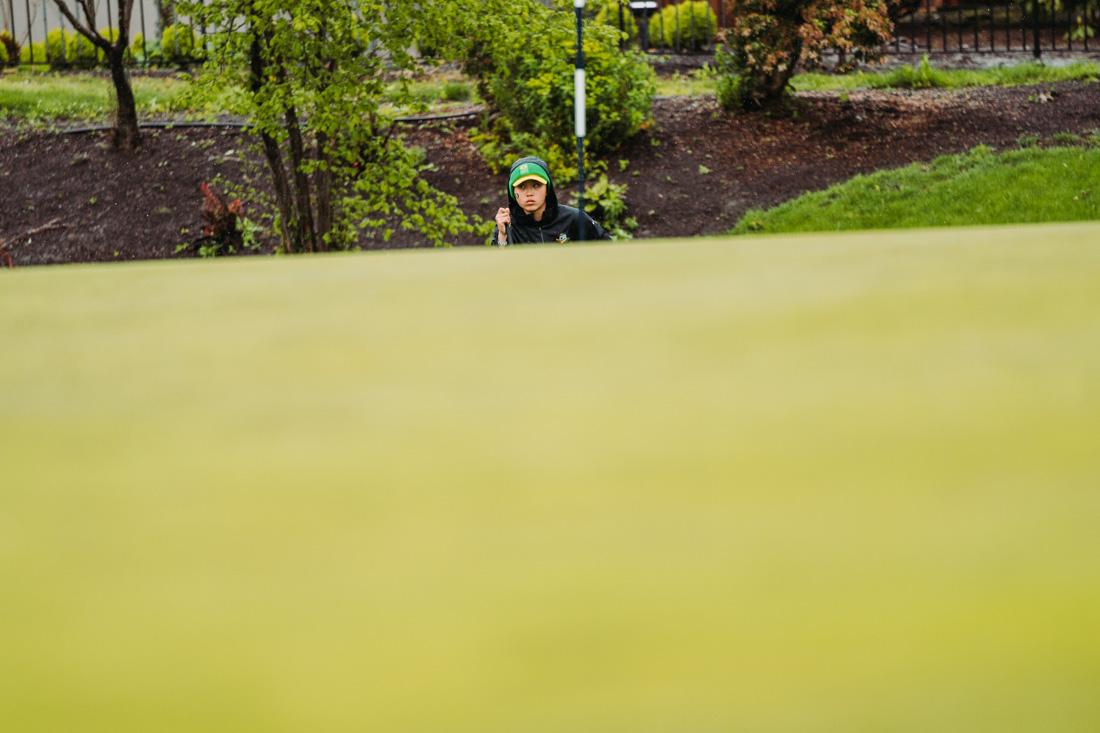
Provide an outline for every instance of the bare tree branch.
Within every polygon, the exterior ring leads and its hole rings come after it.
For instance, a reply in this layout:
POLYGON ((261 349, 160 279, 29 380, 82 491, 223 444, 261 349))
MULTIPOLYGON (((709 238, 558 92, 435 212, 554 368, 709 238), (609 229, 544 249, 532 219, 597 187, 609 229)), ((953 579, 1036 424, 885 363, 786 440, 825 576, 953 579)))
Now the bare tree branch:
MULTIPOLYGON (((69 8, 66 0, 54 0, 54 4, 65 18, 73 27, 78 32, 89 40, 95 45, 105 50, 110 48, 110 44, 97 33, 94 29, 94 22, 90 22, 88 26, 78 21, 76 16, 69 8)), ((77 0, 79 7, 83 10, 86 17, 88 17, 88 9, 83 0, 77 0)), ((90 17, 94 18, 94 14, 90 17)))

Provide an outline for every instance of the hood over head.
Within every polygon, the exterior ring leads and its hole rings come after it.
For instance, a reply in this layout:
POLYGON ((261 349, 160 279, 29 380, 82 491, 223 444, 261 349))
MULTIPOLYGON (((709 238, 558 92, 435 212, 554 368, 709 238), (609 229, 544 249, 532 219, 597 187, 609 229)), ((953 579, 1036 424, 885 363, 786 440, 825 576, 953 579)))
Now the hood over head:
POLYGON ((512 182, 519 182, 528 177, 544 178, 547 186, 546 207, 543 217, 542 222, 554 221, 558 213, 558 203, 552 178, 547 163, 541 159, 533 156, 528 156, 515 161, 512 165, 509 172, 507 191, 510 211, 513 220, 533 224, 535 220, 521 208, 515 198, 512 182), (520 170, 523 165, 528 167, 524 170, 520 170))

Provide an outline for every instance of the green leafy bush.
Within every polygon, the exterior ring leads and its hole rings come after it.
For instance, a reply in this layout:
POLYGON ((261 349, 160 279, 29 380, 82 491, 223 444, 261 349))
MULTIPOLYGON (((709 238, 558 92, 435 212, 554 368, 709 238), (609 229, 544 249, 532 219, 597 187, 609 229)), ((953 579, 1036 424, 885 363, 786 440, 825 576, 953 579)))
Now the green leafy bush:
POLYGON ((99 62, 100 52, 90 40, 77 32, 67 32, 65 40, 65 54, 64 65, 70 68, 85 69, 94 68, 99 62))
POLYGON ((160 66, 168 63, 163 53, 161 44, 154 38, 145 38, 140 32, 133 36, 130 44, 129 53, 136 63, 148 66, 160 66))
MULTIPOLYGON (((107 65, 106 53, 78 32, 55 29, 48 32, 45 45, 38 43, 33 44, 34 59, 35 63, 48 62, 53 69, 89 69, 107 65)), ((100 28, 97 34, 113 43, 118 40, 119 30, 112 28, 100 28)), ((30 54, 25 51, 22 56, 23 62, 29 62, 30 54)), ((133 56, 128 52, 126 56, 126 62, 133 62, 133 56)))
MULTIPOLYGON (((53 29, 48 32, 46 38, 44 51, 45 51, 44 57, 50 64, 53 68, 64 68, 67 64, 67 41, 70 34, 60 29, 53 29)), ((36 53, 36 61, 39 60, 36 53)))
MULTIPOLYGON (((600 5, 595 16, 595 21, 613 27, 617 32, 620 28, 620 5, 619 0, 606 0, 600 5)), ((638 36, 638 26, 633 14, 630 10, 628 5, 624 1, 622 9, 622 32, 625 33, 627 41, 632 41, 638 36)))
POLYGON ((201 59, 202 47, 198 37, 193 28, 186 24, 179 23, 169 25, 164 28, 160 44, 160 53, 166 63, 181 65, 186 65, 201 59))
MULTIPOLYGON (((146 40, 143 34, 139 32, 134 34, 131 40, 130 47, 130 54, 138 63, 147 64, 151 62, 154 50, 153 45, 151 40, 146 40)), ((155 50, 159 53, 159 47, 155 50)))
POLYGON ((667 6, 649 21, 650 40, 652 45, 661 45, 671 48, 699 48, 712 44, 716 36, 717 28, 717 19, 707 0, 690 0, 674 5, 667 6))
MULTIPOLYGON (((601 222, 605 229, 616 239, 631 239, 631 231, 637 227, 637 220, 628 214, 628 203, 626 197, 628 185, 612 183, 601 162, 586 185, 586 209, 601 222)), ((576 205, 576 195, 570 203, 576 205)))
POLYGON ((8 30, 1 30, 0 35, 0 61, 0 66, 7 65, 15 66, 20 62, 21 54, 20 46, 8 30))
POLYGON ((32 42, 34 43, 25 44, 21 47, 20 52, 19 62, 23 64, 28 64, 32 63, 39 64, 46 62, 46 48, 44 42, 32 42))
MULTIPOLYGON (((493 167, 503 167, 509 157, 519 153, 542 155, 563 180, 576 174, 571 167, 561 167, 574 145, 574 80, 575 32, 571 14, 549 9, 535 0, 483 0, 475 12, 468 12, 456 36, 459 47, 456 52, 466 72, 477 79, 480 95, 498 113, 492 132, 501 139, 501 144, 487 148, 500 156, 488 160, 493 167)), ((588 25, 585 37, 588 150, 596 157, 611 151, 637 133, 649 121, 655 88, 655 74, 642 55, 635 50, 619 51, 617 30, 602 24, 588 25)))

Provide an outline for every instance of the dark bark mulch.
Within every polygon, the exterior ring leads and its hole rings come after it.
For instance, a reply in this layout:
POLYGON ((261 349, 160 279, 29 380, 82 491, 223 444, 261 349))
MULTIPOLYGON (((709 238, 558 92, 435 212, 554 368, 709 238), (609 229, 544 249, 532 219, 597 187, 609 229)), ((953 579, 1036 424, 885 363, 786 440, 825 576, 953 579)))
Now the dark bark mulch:
MULTIPOLYGON (((1015 146, 1021 135, 1049 136, 1058 132, 1085 133, 1100 128, 1100 84, 1063 83, 1033 87, 985 88, 954 92, 938 91, 800 95, 787 114, 726 115, 709 99, 672 98, 656 100, 653 126, 611 157, 612 179, 629 185, 627 199, 641 237, 687 236, 727 231, 748 208, 766 207, 866 172, 903 165, 985 144, 1000 148, 1015 146)), ((193 249, 177 255, 177 245, 198 238, 202 228, 200 183, 220 175, 239 181, 250 149, 247 135, 236 129, 175 129, 146 131, 143 147, 132 158, 109 149, 107 133, 64 135, 1 128, 0 133, 0 236, 16 265, 194 256, 193 249)), ((490 173, 468 137, 468 121, 409 128, 407 141, 424 148, 435 169, 426 175, 432 184, 457 196, 466 213, 490 218, 503 197, 504 177, 490 173)), ((364 242, 364 247, 416 246, 415 235, 400 232, 390 244, 364 242)), ((480 244, 478 237, 469 237, 460 244, 480 244)))

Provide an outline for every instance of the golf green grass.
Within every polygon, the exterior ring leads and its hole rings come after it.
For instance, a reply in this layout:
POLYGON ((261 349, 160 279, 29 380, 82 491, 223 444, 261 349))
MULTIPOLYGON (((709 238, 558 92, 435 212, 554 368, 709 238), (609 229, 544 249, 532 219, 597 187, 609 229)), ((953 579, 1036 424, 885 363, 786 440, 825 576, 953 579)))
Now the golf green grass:
POLYGON ((0 309, 6 325, 0 367, 0 731, 220 731, 636 733, 759 731, 1090 731, 1100 719, 1100 450, 1100 224, 699 240, 693 241, 0 270, 0 309))

